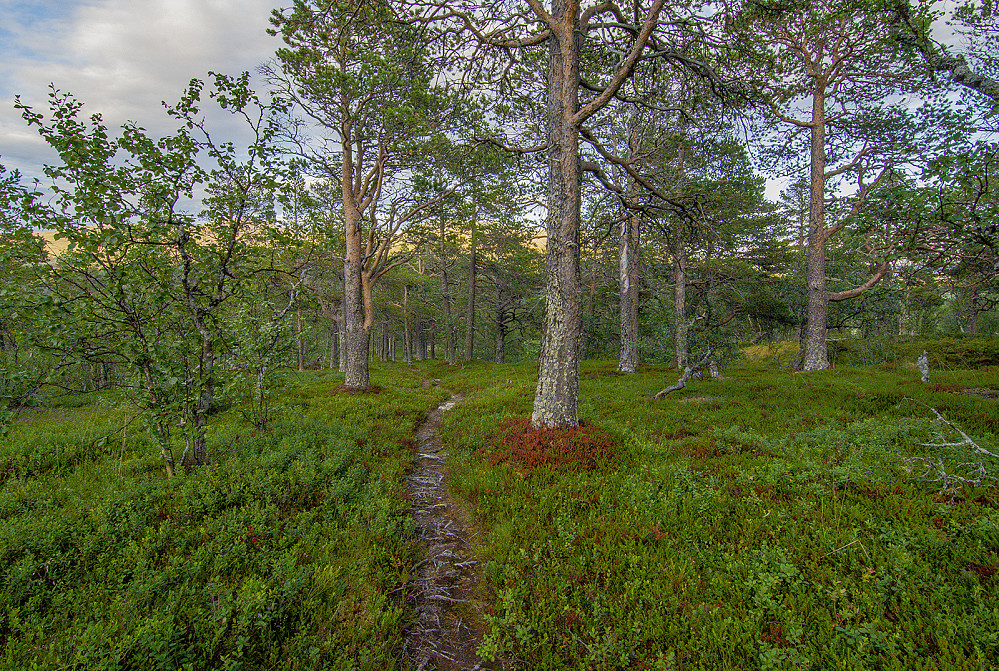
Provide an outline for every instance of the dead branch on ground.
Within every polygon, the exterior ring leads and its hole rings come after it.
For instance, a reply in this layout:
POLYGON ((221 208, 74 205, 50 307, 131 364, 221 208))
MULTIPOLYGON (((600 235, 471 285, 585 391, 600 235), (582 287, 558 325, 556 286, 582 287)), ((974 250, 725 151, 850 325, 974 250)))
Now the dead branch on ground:
POLYGON ((931 421, 930 427, 935 433, 936 442, 920 443, 921 446, 935 448, 967 448, 980 459, 958 463, 955 469, 949 470, 941 457, 907 457, 902 460, 902 469, 913 478, 939 483, 941 494, 953 496, 966 487, 996 487, 999 482, 999 478, 989 473, 989 458, 999 459, 999 455, 980 446, 960 428, 945 418, 940 412, 923 402, 908 397, 905 399, 928 408, 937 418, 931 421), (956 433, 960 440, 951 438, 956 433))

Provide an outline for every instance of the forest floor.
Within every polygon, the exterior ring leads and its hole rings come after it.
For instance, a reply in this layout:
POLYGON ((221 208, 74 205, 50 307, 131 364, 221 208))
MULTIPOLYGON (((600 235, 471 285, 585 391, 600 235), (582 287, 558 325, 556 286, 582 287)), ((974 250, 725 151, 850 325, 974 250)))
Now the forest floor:
POLYGON ((999 665, 999 506, 993 458, 974 450, 933 414, 938 412, 987 451, 999 453, 999 365, 936 367, 927 386, 910 365, 844 367, 808 374, 785 371, 763 358, 731 363, 720 380, 698 379, 661 401, 650 397, 679 377, 670 366, 643 365, 635 376, 617 375, 613 361, 583 363, 579 431, 535 433, 528 425, 536 372, 534 364, 372 364, 378 394, 340 394, 336 372, 284 373, 274 392, 274 418, 266 432, 254 431, 237 396, 212 422, 208 439, 214 462, 190 475, 165 480, 157 449, 122 395, 50 397, 47 405, 23 414, 0 447, 0 668, 99 669, 474 669, 990 669, 999 665))

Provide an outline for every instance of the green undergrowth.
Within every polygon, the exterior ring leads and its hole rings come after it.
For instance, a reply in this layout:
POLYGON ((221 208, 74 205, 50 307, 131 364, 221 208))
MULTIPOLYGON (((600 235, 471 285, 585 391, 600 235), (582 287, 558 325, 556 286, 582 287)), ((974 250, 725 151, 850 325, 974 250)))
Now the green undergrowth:
POLYGON ((999 368, 936 372, 931 385, 922 385, 917 371, 888 365, 807 373, 782 372, 772 362, 756 361, 733 366, 722 380, 694 379, 687 388, 654 402, 651 396, 677 379, 675 369, 644 365, 636 376, 617 375, 614 362, 586 362, 581 373, 581 420, 613 439, 612 457, 592 469, 510 457, 509 422, 530 415, 535 379, 534 367, 472 364, 456 375, 468 399, 446 415, 441 435, 451 444, 452 485, 482 531, 480 547, 491 632, 481 651, 527 669, 989 669, 999 664, 999 496, 994 490, 969 488, 947 492, 902 470, 907 457, 941 458, 950 470, 969 458, 966 448, 928 448, 920 443, 939 442, 930 429, 931 405, 988 449, 999 452, 995 390, 999 389, 999 368))
POLYGON ((421 553, 406 512, 404 475, 413 463, 411 438, 426 412, 455 392, 465 400, 443 415, 451 485, 476 535, 483 581, 474 597, 486 601, 490 631, 481 652, 523 669, 985 669, 999 664, 999 496, 993 489, 966 487, 945 491, 903 469, 907 457, 938 460, 954 473, 969 456, 966 448, 924 446, 938 441, 929 425, 934 407, 988 450, 999 451, 996 403, 999 368, 936 370, 927 386, 911 366, 887 364, 804 374, 782 371, 771 357, 732 364, 722 380, 698 379, 658 402, 650 398, 679 376, 671 367, 643 366, 636 375, 617 374, 615 362, 587 362, 581 371, 580 430, 536 433, 528 425, 536 378, 534 364, 374 364, 371 375, 379 393, 352 395, 338 390, 342 377, 326 372, 286 373, 276 386, 270 429, 256 433, 239 405, 214 415, 208 438, 212 465, 167 481, 154 445, 119 397, 64 398, 23 412, 0 451, 0 669, 400 669, 403 631, 413 619, 401 596, 421 553))
POLYGON ((155 447, 124 407, 108 396, 77 407, 38 409, 22 414, 0 450, 0 667, 6 669, 384 669, 398 666, 406 617, 400 588, 417 556, 412 524, 406 514, 404 472, 411 465, 410 437, 429 409, 448 396, 440 387, 423 387, 419 370, 375 364, 371 378, 383 391, 366 395, 334 393, 343 377, 326 373, 287 374, 276 391, 273 422, 266 433, 255 432, 235 407, 214 417, 208 436, 212 465, 166 480, 155 447))

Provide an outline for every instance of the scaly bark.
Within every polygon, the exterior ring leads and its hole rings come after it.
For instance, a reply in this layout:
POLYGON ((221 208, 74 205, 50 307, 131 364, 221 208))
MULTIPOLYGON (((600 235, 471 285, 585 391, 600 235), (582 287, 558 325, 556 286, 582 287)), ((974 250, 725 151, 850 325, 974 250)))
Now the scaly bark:
POLYGON ((474 356, 474 329, 476 286, 477 242, 476 236, 477 230, 477 215, 473 215, 471 227, 470 249, 468 279, 468 291, 466 309, 466 335, 464 361, 470 361, 474 356))
POLYGON ((548 43, 550 59, 547 82, 548 147, 548 218, 547 223, 545 312, 539 356, 538 376, 531 424, 536 428, 564 428, 578 425, 578 402, 582 293, 579 260, 579 235, 581 192, 581 174, 578 124, 573 117, 579 108, 580 50, 582 35, 575 30, 579 17, 579 4, 562 0, 552 0, 553 31, 548 43))
MULTIPOLYGON (((370 326, 366 323, 364 302, 361 215, 353 204, 353 194, 348 191, 351 187, 348 181, 349 165, 344 166, 344 211, 346 242, 346 251, 344 265, 344 308, 343 312, 344 336, 341 348, 343 352, 345 380, 344 384, 347 389, 363 391, 370 388, 368 360, 368 349, 370 334, 370 326)), ((348 152, 344 150, 344 164, 348 163, 348 152)))
POLYGON ((825 102, 825 89, 828 83, 824 72, 816 75, 810 131, 810 203, 808 233, 807 266, 806 272, 808 313, 803 366, 807 372, 829 368, 827 345, 827 322, 829 301, 826 286, 825 257, 826 240, 825 221, 825 184, 826 178, 825 139, 826 135, 825 102))

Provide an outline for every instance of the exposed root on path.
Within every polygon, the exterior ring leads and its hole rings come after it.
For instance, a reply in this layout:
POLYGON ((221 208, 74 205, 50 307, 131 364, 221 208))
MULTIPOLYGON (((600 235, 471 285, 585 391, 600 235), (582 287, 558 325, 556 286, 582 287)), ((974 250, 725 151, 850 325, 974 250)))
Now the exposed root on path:
POLYGON ((471 544, 468 532, 449 506, 444 465, 447 455, 439 440, 438 431, 443 413, 461 401, 460 397, 453 397, 434 410, 416 432, 418 467, 407 479, 412 515, 416 521, 418 536, 426 549, 426 555, 414 568, 407 590, 407 603, 418 617, 405 635, 403 656, 415 671, 468 671, 502 668, 480 658, 476 653, 485 633, 477 607, 469 598, 477 581, 477 561, 471 555, 471 544))

